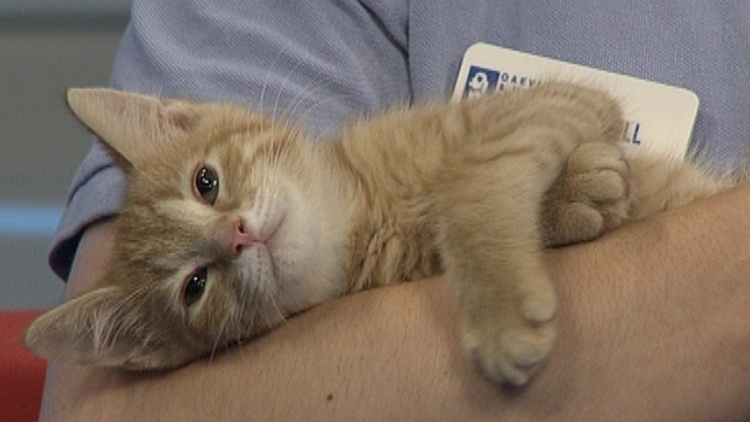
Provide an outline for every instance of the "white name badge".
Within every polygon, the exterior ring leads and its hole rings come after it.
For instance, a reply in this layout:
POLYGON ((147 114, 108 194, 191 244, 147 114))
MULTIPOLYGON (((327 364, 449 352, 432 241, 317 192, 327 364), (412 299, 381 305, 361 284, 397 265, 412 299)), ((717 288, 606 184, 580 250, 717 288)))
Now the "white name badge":
POLYGON ((663 84, 533 55, 483 43, 479 43, 470 47, 465 54, 457 80, 452 99, 457 100, 490 93, 532 87, 547 79, 575 82, 606 90, 621 102, 626 123, 623 140, 647 151, 683 159, 686 153, 699 107, 699 100, 696 94, 686 89, 663 84))

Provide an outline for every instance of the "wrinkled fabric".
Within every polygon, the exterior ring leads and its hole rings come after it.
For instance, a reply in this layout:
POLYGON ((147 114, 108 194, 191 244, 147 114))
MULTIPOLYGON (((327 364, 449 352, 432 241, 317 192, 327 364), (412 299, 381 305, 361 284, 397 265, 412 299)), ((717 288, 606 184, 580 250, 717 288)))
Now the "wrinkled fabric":
MULTIPOLYGON (((133 0, 131 18, 115 60, 111 86, 137 92, 198 100, 224 100, 262 109, 270 113, 285 112, 301 119, 312 131, 322 134, 336 131, 347 117, 371 114, 386 107, 423 100, 446 99, 453 86, 462 55, 471 44, 479 41, 690 89, 698 94, 702 103, 690 148, 720 161, 745 155, 750 119, 746 118, 750 103, 750 1, 706 2, 702 0, 663 1, 653 0, 595 2, 580 0, 557 1, 385 0, 292 2, 272 0, 133 0)), ((53 241, 49 259, 54 272, 66 279, 82 231, 94 221, 118 213, 126 180, 102 146, 95 140, 72 183, 68 206, 53 241)))

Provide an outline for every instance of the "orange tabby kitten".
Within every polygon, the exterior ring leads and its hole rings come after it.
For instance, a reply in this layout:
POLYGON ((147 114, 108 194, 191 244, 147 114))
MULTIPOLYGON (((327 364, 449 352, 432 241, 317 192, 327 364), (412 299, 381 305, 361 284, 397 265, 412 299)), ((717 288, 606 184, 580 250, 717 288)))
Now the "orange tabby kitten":
POLYGON ((490 377, 500 382, 523 385, 551 352, 555 337, 556 296, 543 260, 543 248, 590 240, 628 220, 637 219, 728 187, 732 181, 711 177, 692 165, 638 156, 625 158, 619 144, 624 127, 618 103, 602 92, 570 84, 549 83, 537 88, 446 104, 420 105, 353 122, 329 142, 315 142, 298 127, 227 104, 199 104, 102 89, 75 89, 68 91, 69 108, 122 158, 130 183, 116 229, 114 259, 101 286, 44 314, 27 330, 25 341, 30 348, 53 360, 137 369, 174 368, 231 343, 269 330, 291 315, 338 296, 373 287, 445 273, 460 303, 464 347, 490 377))

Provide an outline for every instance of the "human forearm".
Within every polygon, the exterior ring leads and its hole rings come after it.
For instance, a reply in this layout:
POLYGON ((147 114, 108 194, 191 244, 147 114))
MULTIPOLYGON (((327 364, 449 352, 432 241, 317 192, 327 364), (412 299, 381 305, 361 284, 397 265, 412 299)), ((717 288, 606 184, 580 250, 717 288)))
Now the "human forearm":
MULTIPOLYGON (((732 420, 731 416, 750 415, 744 395, 750 392, 750 305, 750 252, 744 245, 750 231, 750 219, 743 210, 750 206, 750 189, 743 188, 613 233, 594 243, 554 251, 549 255, 561 299, 559 344, 549 362, 527 388, 514 393, 489 383, 462 356, 455 317, 457 312, 448 284, 442 279, 406 284, 343 298, 300 315, 272 333, 222 355, 167 374, 142 377, 79 367, 51 367, 43 416, 48 420, 317 420, 535 420, 732 420)), ((85 263, 86 240, 76 264, 85 263)))
POLYGON ((593 420, 750 420, 750 307, 750 207, 750 185, 739 188, 656 217, 612 234, 597 242, 560 250, 551 255, 551 264, 557 271, 558 292, 561 296, 561 335, 550 368, 564 368, 564 375, 549 377, 552 382, 564 380, 559 389, 568 398, 582 396, 588 399, 589 415, 593 420))

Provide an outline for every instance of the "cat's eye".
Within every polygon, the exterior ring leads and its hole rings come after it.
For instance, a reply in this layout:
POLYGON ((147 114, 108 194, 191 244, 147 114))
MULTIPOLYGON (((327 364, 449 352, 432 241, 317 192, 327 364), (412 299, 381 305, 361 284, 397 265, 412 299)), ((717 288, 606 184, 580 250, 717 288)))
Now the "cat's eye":
POLYGON ((204 293, 207 281, 208 272, 206 267, 201 267, 191 274, 186 280, 183 292, 183 298, 185 305, 189 307, 201 299, 204 293))
POLYGON ((197 193, 208 205, 213 205, 215 202, 219 192, 219 179, 217 173, 212 168, 205 166, 200 167, 196 173, 194 182, 197 193))

